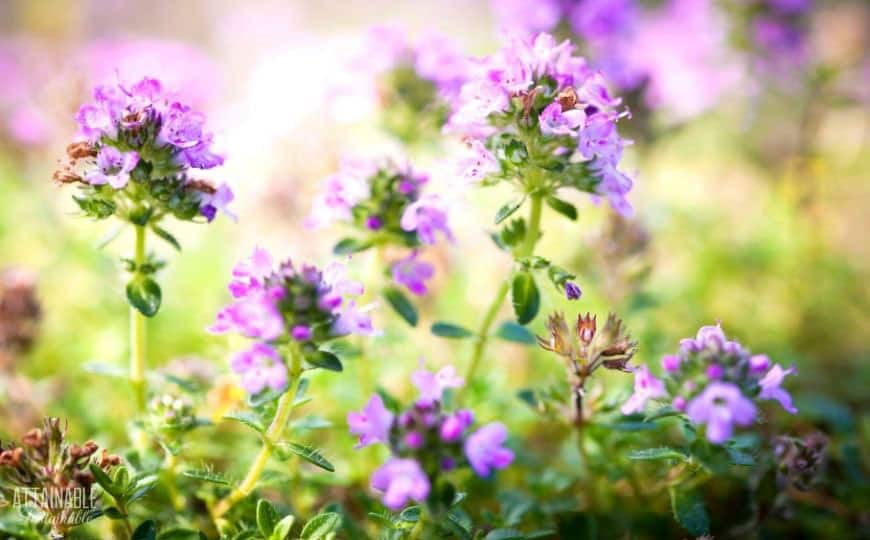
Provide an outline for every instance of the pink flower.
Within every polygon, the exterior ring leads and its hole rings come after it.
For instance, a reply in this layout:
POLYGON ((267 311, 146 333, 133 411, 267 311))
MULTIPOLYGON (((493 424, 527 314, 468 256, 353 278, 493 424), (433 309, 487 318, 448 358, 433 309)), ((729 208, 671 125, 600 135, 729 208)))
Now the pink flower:
POLYGON ((440 401, 444 390, 448 388, 459 388, 464 384, 464 380, 457 375, 455 367, 449 365, 441 368, 437 373, 433 373, 425 369, 419 369, 412 374, 412 382, 418 389, 420 393, 417 404, 424 407, 430 407, 435 401, 440 401))
POLYGON ((380 443, 388 444, 390 432, 395 415, 386 408, 380 395, 374 393, 362 411, 348 413, 347 420, 351 433, 359 436, 359 443, 354 447, 358 449, 370 445, 380 443))
POLYGON ((486 149, 482 142, 476 139, 470 139, 466 141, 466 149, 458 165, 458 173, 460 177, 470 182, 476 183, 484 179, 488 175, 499 171, 499 166, 497 161, 490 151, 486 149))
POLYGON ((414 250, 410 255, 402 259, 393 265, 392 270, 392 277, 395 282, 406 287, 413 293, 421 296, 426 294, 427 290, 426 281, 432 278, 434 274, 434 266, 427 262, 418 260, 418 251, 414 250))
POLYGON ((446 442, 454 442, 460 439, 463 433, 474 421, 474 417, 472 411, 466 409, 462 409, 446 417, 443 421, 439 429, 439 434, 441 439, 446 442))
POLYGON ((101 185, 107 183, 115 189, 121 189, 125 187, 129 181, 130 177, 130 173, 136 166, 139 160, 139 156, 137 152, 132 151, 128 152, 122 152, 111 146, 103 146, 96 157, 97 169, 86 173, 85 177, 90 184, 95 185, 101 185))
POLYGON ((467 438, 464 447, 464 452, 474 471, 481 477, 488 477, 493 470, 503 469, 512 463, 514 456, 514 452, 504 446, 507 436, 507 430, 503 423, 493 422, 482 427, 467 438))
POLYGON ((634 393, 620 409, 623 414, 630 414, 643 411, 648 400, 654 398, 662 397, 666 394, 663 382, 652 375, 647 366, 642 366, 635 371, 634 389, 634 393))
POLYGON ((791 397, 789 393, 780 386, 786 376, 796 372, 796 368, 792 367, 784 370, 779 364, 775 364, 770 370, 759 382, 761 390, 757 398, 767 400, 775 400, 779 402, 786 411, 792 414, 797 413, 797 409, 793 406, 791 397))
POLYGON ((715 444, 722 444, 731 437, 734 425, 743 426, 749 426, 756 418, 756 408, 752 401, 743 395, 738 387, 734 384, 715 381, 711 383, 697 396, 688 403, 687 413, 692 422, 696 424, 707 424, 706 434, 709 441, 715 444))
POLYGON ((276 339, 284 333, 285 327, 284 320, 277 307, 276 301, 280 296, 280 289, 274 290, 255 290, 222 309, 218 314, 215 322, 208 330, 214 333, 225 333, 231 331, 237 331, 249 337, 269 341, 276 339))
POLYGON ((576 136, 578 128, 584 124, 586 115, 582 110, 574 109, 563 112, 561 106, 557 101, 547 106, 542 112, 539 117, 539 122, 541 133, 545 135, 565 135, 576 136))
POLYGON ((385 506, 394 511, 398 510, 405 506, 410 499, 420 503, 425 502, 430 490, 430 482, 417 461, 412 459, 391 458, 373 473, 371 480, 371 486, 384 494, 382 499, 385 506))
POLYGON ((231 360, 231 367, 234 372, 240 375, 242 387, 250 394, 257 394, 267 387, 277 391, 283 390, 287 384, 287 370, 281 359, 280 355, 272 348, 262 343, 255 343, 250 349, 236 353, 231 360))
POLYGON ((421 242, 430 245, 436 243, 436 234, 440 231, 449 241, 453 242, 453 234, 449 227, 447 210, 444 201, 437 194, 427 194, 406 207, 401 218, 400 225, 402 229, 409 232, 416 231, 418 237, 421 242))

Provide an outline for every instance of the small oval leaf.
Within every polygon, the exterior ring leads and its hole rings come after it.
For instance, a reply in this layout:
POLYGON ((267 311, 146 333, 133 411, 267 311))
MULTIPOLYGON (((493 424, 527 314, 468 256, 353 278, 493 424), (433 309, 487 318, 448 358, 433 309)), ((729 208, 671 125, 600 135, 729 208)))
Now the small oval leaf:
POLYGON ((519 272, 514 278, 512 284, 512 300, 515 314, 517 318, 517 322, 522 325, 529 324, 536 316, 540 308, 540 294, 534 279, 530 272, 519 272))
POLYGON ((343 371, 343 366, 339 358, 334 354, 324 350, 319 350, 314 353, 305 357, 307 362, 316 367, 332 371, 340 372, 343 371))
POLYGON ((160 307, 162 299, 162 293, 160 288, 156 281, 147 276, 138 273, 127 285, 126 290, 127 298, 130 304, 143 315, 147 317, 153 317, 158 311, 160 307))
POLYGON ((521 207, 525 200, 525 196, 515 201, 508 202, 499 209, 496 214, 494 222, 497 225, 501 223, 517 211, 521 207))
POLYGON ((432 325, 431 330, 432 334, 445 338, 456 339, 461 339, 470 337, 474 335, 471 331, 458 325, 442 322, 437 322, 432 325))
POLYGON ((677 521, 693 536, 699 537, 709 533, 709 518, 702 499, 697 493, 687 490, 681 490, 677 488, 670 488, 672 510, 677 521))
POLYGON ((552 209, 573 221, 576 220, 578 215, 576 207, 572 204, 556 197, 550 196, 545 199, 546 202, 552 209))
POLYGON ((387 301, 397 314, 411 326, 416 327, 418 320, 418 313, 408 298, 399 290, 395 288, 389 288, 383 292, 387 301))
POLYGON ((537 343, 536 339, 533 333, 523 326, 511 321, 505 321, 500 326, 495 335, 504 340, 522 344, 533 345, 537 343))
POLYGON ((335 468, 316 448, 291 442, 280 443, 279 450, 286 455, 290 453, 294 454, 314 465, 330 472, 334 472, 335 468))

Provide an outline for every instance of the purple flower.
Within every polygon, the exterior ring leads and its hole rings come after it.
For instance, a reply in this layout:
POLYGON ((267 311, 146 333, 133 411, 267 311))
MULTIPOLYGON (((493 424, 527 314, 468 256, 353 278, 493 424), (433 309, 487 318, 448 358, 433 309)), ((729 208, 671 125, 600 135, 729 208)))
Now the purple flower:
POLYGON ((709 379, 720 379, 724 372, 723 367, 718 364, 714 363, 709 365, 708 365, 706 370, 706 374, 709 379))
POLYGON ((351 301, 338 313, 338 317, 333 325, 332 330, 334 334, 339 336, 351 334, 372 337, 380 335, 380 331, 374 328, 371 318, 368 312, 375 307, 373 303, 358 309, 355 302, 351 301))
POLYGON ((276 339, 284 333, 285 327, 284 320, 277 306, 277 301, 280 297, 281 289, 273 289, 269 290, 250 290, 246 296, 239 298, 231 304, 219 311, 215 322, 208 330, 214 333, 225 333, 231 331, 236 331, 249 337, 269 341, 276 339))
POLYGON ((749 426, 756 418, 756 408, 752 401, 743 395, 735 384, 716 381, 711 383, 697 396, 688 403, 687 414, 692 422, 699 425, 707 424, 706 434, 709 441, 715 444, 722 444, 731 437, 734 425, 743 426, 749 426))
POLYGON ((406 434, 404 439, 405 445, 412 449, 420 449, 423 445, 425 441, 423 436, 420 432, 416 431, 411 431, 406 434))
POLYGON ((182 150, 180 156, 182 165, 194 168, 203 169, 210 169, 224 164, 224 157, 212 151, 212 136, 208 135, 193 146, 182 150))
POLYGON ((347 269, 345 265, 336 261, 334 261, 327 265, 324 269, 321 276, 322 282, 328 289, 331 293, 337 293, 343 296, 350 295, 357 296, 362 295, 364 291, 364 287, 362 283, 358 281, 350 279, 347 274, 347 269))
POLYGON ((437 373, 433 373, 425 369, 419 369, 412 374, 412 383, 419 389, 420 395, 416 403, 423 407, 430 407, 435 401, 440 401, 444 390, 448 388, 459 388, 464 384, 464 380, 457 375, 455 367, 449 365, 441 368, 437 373))
POLYGON ((676 355, 666 355, 662 357, 661 363, 664 370, 670 373, 674 373, 679 371, 681 362, 680 356, 676 355))
POLYGON ((643 411, 646 403, 649 399, 662 397, 666 395, 665 388, 663 382, 652 375, 647 366, 641 366, 635 371, 634 388, 634 393, 621 408, 621 412, 626 415, 643 411))
POLYGON ((749 358, 749 368, 751 373, 757 373, 755 374, 766 372, 770 366, 770 360, 768 356, 763 354, 757 354, 759 355, 754 355, 749 358))
POLYGON ((680 343, 681 350, 687 353, 696 353, 708 348, 712 348, 716 350, 721 350, 727 340, 720 324, 715 325, 702 326, 698 331, 695 339, 690 338, 682 339, 680 343))
POLYGON ((449 241, 453 242, 453 236, 448 223, 448 216, 445 203, 437 194, 427 194, 406 207, 401 218, 400 224, 403 230, 410 232, 415 230, 420 241, 426 244, 436 244, 436 233, 441 232, 449 241))
POLYGON ((450 101, 457 95, 469 71, 469 63, 465 54, 459 51, 453 42, 440 35, 429 35, 418 43, 415 51, 414 68, 421 77, 434 82, 441 96, 450 101))
POLYGON ((434 274, 434 266, 427 262, 418 260, 418 251, 414 250, 411 254, 393 265, 392 270, 392 277, 395 282, 406 287, 413 293, 421 296, 427 293, 426 281, 432 278, 434 274))
POLYGON ((200 143, 204 135, 203 129, 205 122, 205 117, 200 113, 192 111, 190 107, 174 101, 163 113, 163 122, 157 139, 161 142, 174 145, 179 148, 190 148, 200 143))
POLYGON ((130 173, 136 166, 139 160, 139 156, 135 151, 126 152, 122 152, 111 146, 103 146, 100 150, 96 158, 97 170, 88 171, 85 175, 88 182, 93 185, 97 185, 108 184, 116 189, 121 189, 125 187, 129 181, 130 177, 130 173))
POLYGON ((359 436, 359 441, 355 448, 359 449, 366 446, 379 443, 387 444, 395 415, 386 408, 380 395, 374 393, 362 411, 348 413, 347 420, 351 433, 359 436))
POLYGON ((507 438, 507 430, 503 423, 493 422, 482 427, 468 437, 464 445, 464 452, 471 466, 478 476, 487 477, 495 469, 502 469, 510 465, 514 458, 514 452, 503 446, 507 438))
POLYGON ((572 10, 570 18, 571 26, 574 32, 595 44, 611 44, 613 40, 628 37, 639 19, 640 11, 635 0, 583 0, 572 10))
POLYGON ((460 439, 463 433, 474 421, 473 413, 467 409, 462 409, 446 417, 443 421, 439 429, 439 433, 442 440, 446 442, 454 442, 460 439))
POLYGON ((305 222, 306 227, 317 228, 326 226, 338 221, 351 221, 353 216, 350 209, 370 197, 371 193, 369 178, 378 170, 374 164, 362 160, 346 159, 342 161, 338 172, 328 177, 323 181, 321 191, 313 200, 311 213, 305 222))
POLYGON ((297 325, 292 328, 291 337, 295 340, 300 342, 304 342, 310 340, 312 336, 312 331, 309 325, 297 325))
POLYGON ((582 295, 582 291, 579 286, 575 283, 570 281, 566 281, 564 287, 565 294, 568 300, 575 300, 579 299, 582 295))
POLYGON ((272 275, 273 258, 267 250, 259 247, 255 247, 249 259, 238 262, 232 270, 232 278, 228 287, 233 297, 238 298, 245 296, 253 289, 262 289, 267 278, 272 275))
POLYGON ((200 213, 205 216, 208 222, 212 222, 218 210, 230 217, 234 222, 238 222, 238 216, 228 208, 229 204, 233 201, 235 197, 231 188, 225 183, 221 183, 216 189, 214 193, 202 193, 200 200, 200 213))
POLYGON ((780 386, 787 375, 797 372, 794 366, 784 370, 779 364, 775 364, 770 370, 759 382, 761 390, 757 398, 767 400, 775 400, 779 402, 786 411, 792 414, 797 413, 797 409, 793 406, 791 395, 780 386))
POLYGON ((557 101, 547 106, 542 112, 539 117, 539 122, 541 133, 545 135, 565 135, 576 136, 578 128, 584 124, 586 115, 583 111, 577 109, 573 109, 563 112, 562 107, 557 101))
POLYGON ((425 502, 430 490, 430 482, 417 461, 413 459, 391 458, 374 472, 371 479, 371 486, 384 494, 382 499, 385 506, 394 511, 398 510, 405 506, 410 499, 420 503, 425 502))
POLYGON ((272 348, 262 343, 255 343, 250 349, 236 353, 231 360, 231 367, 234 372, 240 375, 241 386, 250 394, 257 394, 267 387, 277 391, 283 390, 287 384, 287 370, 281 359, 280 355, 272 348))
POLYGON ((681 396, 676 396, 672 402, 672 407, 677 411, 681 412, 685 412, 687 404, 686 399, 681 396))
POLYGON ((460 177, 470 182, 475 183, 480 181, 490 174, 498 172, 500 169, 497 161, 494 157, 478 139, 468 139, 466 147, 467 149, 464 154, 458 165, 458 172, 460 177))

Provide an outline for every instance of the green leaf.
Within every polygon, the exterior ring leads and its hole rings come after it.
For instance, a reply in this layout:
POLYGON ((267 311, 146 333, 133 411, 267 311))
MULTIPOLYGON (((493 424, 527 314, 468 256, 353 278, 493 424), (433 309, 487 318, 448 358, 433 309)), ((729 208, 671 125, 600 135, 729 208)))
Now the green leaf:
POLYGON ((384 291, 384 295, 387 301, 397 314, 411 326, 416 327, 418 320, 418 313, 408 298, 400 290, 391 287, 384 291))
POLYGON ((330 533, 337 529, 341 521, 341 515, 333 512, 327 512, 315 516, 306 523, 299 537, 306 540, 317 540, 325 537, 330 533))
POLYGON ((295 522, 295 517, 289 514, 279 521, 275 526, 269 540, 284 540, 289 538, 292 527, 295 522))
POLYGON ((280 518, 280 517, 275 509, 269 501, 262 499, 258 501, 256 511, 256 520, 257 526, 261 534, 265 537, 269 537, 273 531, 280 518))
POLYGON ((131 540, 156 540, 157 534, 157 530, 156 523, 152 520, 146 520, 139 525, 132 534, 131 540))
POLYGON ((305 357, 307 362, 316 367, 332 371, 340 372, 343 371, 343 366, 338 356, 330 352, 322 350, 319 350, 305 357))
POLYGON ((345 238, 336 243, 333 249, 333 253, 336 255, 345 255, 360 252, 368 249, 373 245, 369 242, 365 242, 352 238, 345 238))
POLYGON ((421 508, 418 506, 411 506, 404 509, 399 515, 399 519, 406 522, 416 523, 420 518, 421 512, 421 508))
POLYGON ((220 485, 231 486, 231 482, 221 475, 212 471, 201 469, 185 470, 181 473, 185 476, 195 479, 220 485))
POLYGON ((524 164, 528 159, 528 151, 526 145, 521 141, 517 139, 512 139, 504 148, 504 155, 512 164, 524 164))
POLYGON ((520 198, 520 199, 506 203, 496 213, 494 221, 496 225, 501 224, 502 222, 513 214, 521 207, 525 200, 525 197, 520 198))
POLYGON ((147 224, 149 220, 152 216, 155 210, 151 207, 139 207, 132 210, 129 215, 130 221, 135 225, 143 227, 147 224))
POLYGON ((701 536, 709 533, 709 518, 702 498, 692 491, 675 488, 671 488, 670 491, 672 511, 677 522, 681 524, 692 536, 701 536))
POLYGON ((175 248, 176 250, 181 251, 182 249, 180 244, 176 238, 170 233, 166 230, 160 227, 155 224, 152 224, 151 228, 154 233, 159 237, 164 240, 175 248))
POLYGON ((568 202, 554 196, 550 196, 545 199, 545 201, 552 209, 573 221, 577 219, 578 214, 575 206, 568 202))
POLYGON ((500 528, 491 530, 485 537, 485 540, 523 540, 526 538, 521 532, 511 528, 500 528))
POLYGON ((495 335, 503 340, 530 345, 535 345, 537 342, 533 333, 523 326, 511 321, 505 321, 500 326, 495 335))
POLYGON ((732 464, 742 466, 753 466, 757 463, 755 457, 751 454, 735 448, 728 448, 727 451, 732 464))
POLYGON ((456 536, 462 540, 471 540, 471 535, 469 531, 456 514, 450 511, 445 518, 441 521, 441 525, 447 530, 452 532, 456 536))
POLYGON ((122 496, 122 490, 117 486, 114 483, 108 475, 95 463, 90 463, 89 468, 97 483, 108 493, 112 496, 117 499, 122 496))
POLYGON ((659 447, 657 448, 648 448, 634 451, 629 453, 627 457, 632 460, 647 460, 670 459, 676 459, 682 461, 687 461, 687 455, 677 449, 666 447, 659 447))
POLYGON ((287 453, 291 453, 296 455, 312 464, 330 472, 334 472, 335 468, 318 450, 312 447, 291 442, 285 442, 280 444, 279 449, 287 453))
POLYGON ((126 289, 126 293, 129 303, 143 315, 147 317, 153 317, 158 311, 160 307, 162 298, 161 290, 156 281, 149 277, 141 274, 136 274, 127 285, 126 289))
POLYGON ((669 405, 665 405, 655 410, 650 413, 644 418, 644 422, 651 422, 660 419, 670 417, 678 416, 682 414, 669 405))
POLYGON ((530 272, 519 272, 514 278, 512 284, 512 300, 515 314, 517 318, 517 322, 522 325, 530 323, 536 316, 540 308, 540 294, 534 279, 530 272))
POLYGON ((109 200, 101 199, 97 197, 81 198, 73 196, 73 198, 85 215, 98 220, 105 219, 113 215, 117 208, 115 203, 109 200))
POLYGON ((114 520, 119 520, 123 519, 128 516, 115 507, 113 505, 112 507, 108 507, 103 510, 103 514, 109 519, 114 520))
POLYGON ((452 339, 461 339, 470 337, 474 335, 470 330, 454 324, 442 322, 435 322, 431 328, 431 333, 437 336, 452 339))
POLYGON ((199 531, 183 527, 175 527, 163 530, 158 536, 158 540, 199 540, 203 537, 199 531))

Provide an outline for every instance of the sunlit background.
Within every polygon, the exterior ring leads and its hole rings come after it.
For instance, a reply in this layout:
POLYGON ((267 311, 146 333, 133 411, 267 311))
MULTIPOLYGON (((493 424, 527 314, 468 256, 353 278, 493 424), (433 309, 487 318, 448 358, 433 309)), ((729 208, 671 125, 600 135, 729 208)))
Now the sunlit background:
MULTIPOLYGON (((150 326, 148 361, 150 369, 183 373, 198 369, 213 386, 200 411, 219 423, 195 434, 188 459, 243 469, 223 444, 228 433, 237 439, 234 453, 258 443, 219 417, 241 399, 227 368, 228 353, 240 343, 204 332, 228 297, 225 286, 233 263, 259 244, 278 254, 326 262, 341 229, 310 232, 302 226, 319 181, 336 169, 342 156, 407 157, 448 193, 454 185, 456 141, 401 143, 383 128, 376 50, 367 49, 368 29, 375 24, 402 28, 412 42, 439 33, 470 55, 494 52, 510 19, 496 1, 217 1, 23 0, 0 2, 0 273, 0 291, 33 281, 40 308, 31 345, 0 353, 0 439, 17 437, 47 414, 68 419, 71 434, 112 446, 125 444, 124 420, 134 409, 127 384, 104 373, 126 366, 128 321, 120 259, 133 249, 130 230, 99 250, 97 245, 115 224, 81 218, 68 192, 50 179, 76 129, 74 114, 96 83, 156 76, 206 111, 227 165, 203 173, 206 178, 229 182, 236 194, 237 224, 221 216, 214 225, 172 224, 184 251, 152 244, 170 263, 160 276, 165 304, 150 326)), ((637 215, 627 222, 578 195, 579 221, 546 220, 540 252, 577 273, 584 297, 572 305, 545 292, 543 312, 560 309, 619 313, 640 343, 639 362, 652 365, 700 326, 720 321, 728 334, 785 365, 797 365, 800 375, 790 380, 800 416, 776 418, 797 433, 813 423, 839 435, 834 452, 854 452, 867 464, 870 313, 870 144, 870 7, 861 1, 817 1, 807 18, 805 49, 792 65, 758 67, 771 59, 752 54, 732 1, 722 10, 699 0, 709 10, 693 15, 649 1, 650 21, 626 52, 636 65, 652 66, 645 86, 625 93, 635 117, 620 124, 635 141, 626 159, 638 178, 629 198, 637 215), (675 19, 702 36, 703 46, 687 47, 672 30, 675 19)), ((407 375, 423 357, 430 365, 464 364, 466 346, 432 336, 427 329, 433 320, 446 319, 475 326, 511 261, 491 243, 492 216, 506 195, 497 189, 453 194, 456 243, 437 248, 438 279, 421 307, 423 323, 411 330, 384 307, 375 318, 386 333, 374 343, 369 359, 347 365, 345 374, 317 373, 312 382, 318 413, 338 427, 308 434, 330 453, 339 471, 328 478, 303 469, 313 482, 346 483, 366 476, 373 458, 352 452, 353 440, 343 427, 346 411, 359 409, 376 384, 408 397, 407 375)), ((515 396, 517 390, 561 377, 562 367, 531 348, 501 343, 492 349, 475 384, 481 417, 505 418, 532 449, 542 428, 515 396)), ((616 373, 606 379, 607 391, 628 395, 631 379, 616 373)), ((368 253, 351 260, 352 272, 365 277, 368 253)), ((298 495, 312 504, 322 495, 314 490, 298 495)), ((543 317, 531 329, 543 334, 543 317)))

